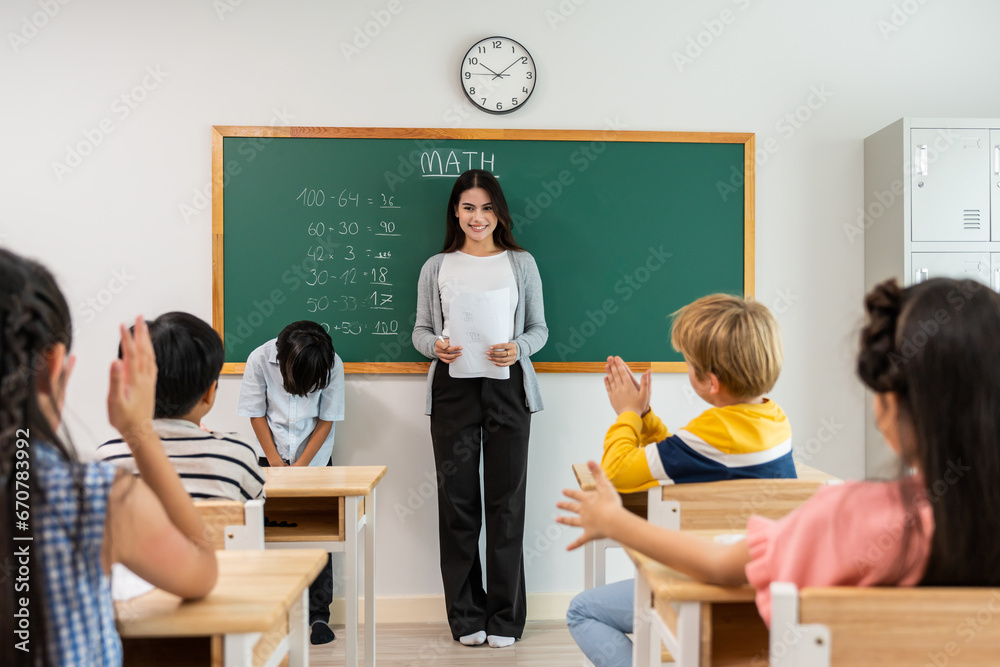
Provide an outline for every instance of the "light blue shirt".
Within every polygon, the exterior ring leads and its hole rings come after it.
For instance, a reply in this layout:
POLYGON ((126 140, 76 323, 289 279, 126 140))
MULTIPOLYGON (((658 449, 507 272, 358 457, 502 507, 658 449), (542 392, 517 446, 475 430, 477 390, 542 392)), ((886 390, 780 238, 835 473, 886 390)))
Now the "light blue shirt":
MULTIPOLYGON (((277 361, 276 339, 272 339, 254 350, 248 357, 240 392, 237 414, 246 417, 266 417, 278 453, 285 462, 294 462, 301 456, 319 420, 335 422, 344 420, 345 392, 343 362, 336 353, 328 387, 304 396, 293 396, 284 389, 280 368, 277 361)), ((325 466, 330 459, 334 443, 335 423, 326 440, 309 465, 325 466)))

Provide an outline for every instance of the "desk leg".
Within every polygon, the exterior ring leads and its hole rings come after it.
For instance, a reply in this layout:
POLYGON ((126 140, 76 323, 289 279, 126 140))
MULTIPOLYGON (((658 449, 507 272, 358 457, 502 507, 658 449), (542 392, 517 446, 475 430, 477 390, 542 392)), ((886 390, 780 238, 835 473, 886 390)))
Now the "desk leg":
POLYGON ((677 630, 676 630, 679 654, 674 656, 676 667, 699 667, 701 663, 701 642, 702 628, 701 623, 702 603, 694 601, 678 602, 677 630))
POLYGON ((660 657, 658 650, 655 655, 655 662, 653 662, 652 645, 653 636, 649 615, 653 613, 651 589, 641 575, 636 571, 635 584, 633 622, 633 659, 632 663, 634 667, 656 666, 660 665, 660 657))
POLYGON ((308 619, 309 599, 309 588, 306 587, 299 599, 291 608, 288 615, 289 667, 307 667, 309 659, 308 619))
POLYGON ((371 494, 365 498, 365 516, 364 575, 365 621, 364 625, 365 641, 365 667, 375 667, 375 637, 376 633, 375 616, 376 599, 374 582, 375 578, 375 524, 376 492, 373 487, 371 494))
POLYGON ((584 591, 594 587, 594 571, 595 549, 595 541, 592 540, 583 546, 584 556, 584 591))
POLYGON ((609 541, 605 539, 592 541, 594 548, 593 573, 593 577, 592 581, 594 587, 603 586, 606 582, 606 551, 609 541))
POLYGON ((250 667, 253 663, 253 653, 254 647, 261 636, 261 633, 240 633, 238 634, 227 634, 223 636, 223 663, 225 667, 250 667))
POLYGON ((359 601, 357 576, 358 562, 358 496, 346 496, 345 501, 345 519, 347 523, 345 534, 345 558, 344 575, 345 585, 346 649, 346 665, 356 667, 358 663, 358 607, 359 601))

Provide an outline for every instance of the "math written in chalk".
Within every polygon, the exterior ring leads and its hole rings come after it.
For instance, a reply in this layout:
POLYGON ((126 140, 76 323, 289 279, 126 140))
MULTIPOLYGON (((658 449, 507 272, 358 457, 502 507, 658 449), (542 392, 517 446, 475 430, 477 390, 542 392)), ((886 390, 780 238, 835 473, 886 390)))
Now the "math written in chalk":
POLYGON ((392 317, 395 307, 393 258, 401 256, 407 224, 396 216, 406 214, 397 194, 364 192, 350 188, 307 187, 296 190, 293 204, 310 217, 300 224, 303 253, 311 262, 304 281, 307 289, 304 299, 305 311, 335 338, 343 336, 377 336, 398 335, 400 322, 392 317), (387 318, 372 320, 365 312, 386 314, 387 318), (337 314, 357 315, 360 319, 338 320, 337 314))

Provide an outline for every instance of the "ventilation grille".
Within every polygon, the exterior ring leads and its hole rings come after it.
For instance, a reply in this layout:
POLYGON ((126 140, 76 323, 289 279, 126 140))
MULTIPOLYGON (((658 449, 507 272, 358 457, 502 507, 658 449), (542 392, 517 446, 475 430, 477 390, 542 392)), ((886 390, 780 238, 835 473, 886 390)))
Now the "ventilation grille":
POLYGON ((981 230, 981 213, 979 209, 967 209, 963 211, 963 230, 981 230))

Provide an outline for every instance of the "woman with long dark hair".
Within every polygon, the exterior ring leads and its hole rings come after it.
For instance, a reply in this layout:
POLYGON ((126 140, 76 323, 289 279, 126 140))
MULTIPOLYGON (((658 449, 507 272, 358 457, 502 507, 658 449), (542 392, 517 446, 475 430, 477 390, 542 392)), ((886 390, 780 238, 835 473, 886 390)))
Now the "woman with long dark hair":
POLYGON ((544 345, 547 338, 541 284, 534 258, 515 243, 506 201, 497 179, 488 171, 470 170, 461 175, 455 183, 446 210, 446 235, 443 252, 431 257, 422 268, 418 284, 417 319, 412 338, 415 348, 432 360, 428 378, 427 413, 430 417, 438 485, 440 560, 449 623, 454 639, 468 645, 508 646, 521 636, 527 615, 524 585, 523 543, 528 444, 531 414, 543 408, 530 356, 544 345), (496 317, 507 325, 502 340, 486 341, 485 359, 476 360, 507 371, 503 373, 451 372, 465 351, 449 339, 461 324, 451 321, 451 305, 463 295, 490 293, 502 301, 496 317), (484 505, 486 528, 486 589, 482 582, 479 542, 484 505), (480 494, 480 456, 483 464, 483 498, 480 494))

